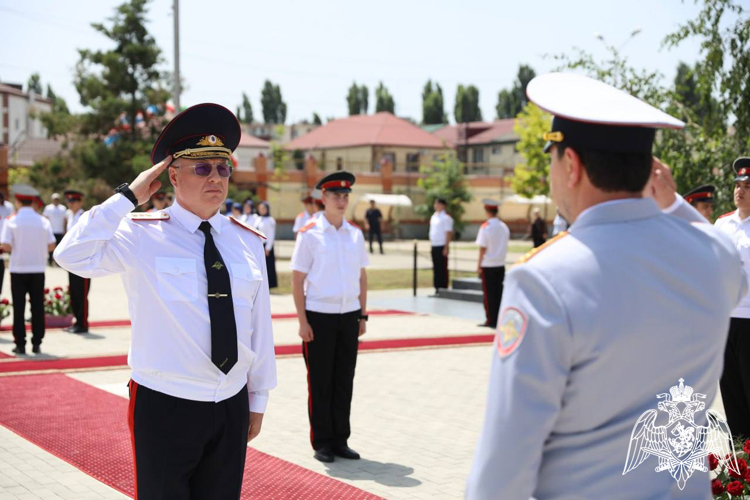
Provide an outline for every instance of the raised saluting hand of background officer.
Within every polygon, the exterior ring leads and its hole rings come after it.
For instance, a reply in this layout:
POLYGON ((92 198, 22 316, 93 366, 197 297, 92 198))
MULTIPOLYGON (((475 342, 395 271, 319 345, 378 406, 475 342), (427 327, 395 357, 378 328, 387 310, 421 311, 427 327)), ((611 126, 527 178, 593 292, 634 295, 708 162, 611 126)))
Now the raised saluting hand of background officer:
POLYGON ((157 179, 172 162, 172 156, 168 155, 163 161, 140 173, 136 178, 129 186, 138 201, 139 206, 149 201, 151 197, 163 184, 157 179))

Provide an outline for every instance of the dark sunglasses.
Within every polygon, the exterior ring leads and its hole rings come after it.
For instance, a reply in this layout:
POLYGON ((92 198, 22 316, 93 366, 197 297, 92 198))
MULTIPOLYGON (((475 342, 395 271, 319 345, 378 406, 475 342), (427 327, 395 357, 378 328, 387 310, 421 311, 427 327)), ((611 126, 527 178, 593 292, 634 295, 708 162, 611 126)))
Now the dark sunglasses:
MULTIPOLYGON (((213 165, 206 163, 198 163, 198 164, 187 166, 186 167, 193 169, 194 174, 200 177, 208 177, 213 169, 213 165)), ((226 163, 220 163, 222 164, 215 165, 217 172, 220 177, 226 178, 230 177, 233 171, 233 167, 226 163)), ((180 166, 170 165, 173 168, 181 168, 180 166)))

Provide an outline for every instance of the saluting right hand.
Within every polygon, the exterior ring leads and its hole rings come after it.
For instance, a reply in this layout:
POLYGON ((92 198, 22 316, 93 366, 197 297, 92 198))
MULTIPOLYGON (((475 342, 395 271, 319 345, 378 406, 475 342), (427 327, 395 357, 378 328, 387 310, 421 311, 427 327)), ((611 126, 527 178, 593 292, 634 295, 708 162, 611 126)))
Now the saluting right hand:
POLYGON ((129 186, 130 189, 138 200, 138 206, 146 203, 151 197, 162 185, 161 181, 157 180, 159 176, 169 165, 173 159, 171 155, 160 162, 148 169, 140 173, 136 178, 129 186))
POLYGON ((300 325, 299 331, 299 335, 304 342, 310 342, 314 340, 313 330, 309 324, 300 325))

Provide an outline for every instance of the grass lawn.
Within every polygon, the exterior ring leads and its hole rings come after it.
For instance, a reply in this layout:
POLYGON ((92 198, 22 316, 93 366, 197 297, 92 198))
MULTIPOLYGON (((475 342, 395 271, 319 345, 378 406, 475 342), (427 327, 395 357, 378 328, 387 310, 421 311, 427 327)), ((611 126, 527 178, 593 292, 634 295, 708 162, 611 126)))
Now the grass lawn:
MULTIPOLYGON (((412 288, 412 269, 375 269, 367 271, 368 279, 368 290, 380 290, 404 288, 412 288)), ((291 293, 291 273, 287 272, 278 273, 278 287, 271 291, 275 294, 287 294, 291 293)), ((418 287, 431 287, 433 282, 432 269, 419 269, 417 275, 418 283, 418 287)), ((461 277, 477 277, 476 273, 472 272, 456 271, 451 271, 450 278, 461 277)))

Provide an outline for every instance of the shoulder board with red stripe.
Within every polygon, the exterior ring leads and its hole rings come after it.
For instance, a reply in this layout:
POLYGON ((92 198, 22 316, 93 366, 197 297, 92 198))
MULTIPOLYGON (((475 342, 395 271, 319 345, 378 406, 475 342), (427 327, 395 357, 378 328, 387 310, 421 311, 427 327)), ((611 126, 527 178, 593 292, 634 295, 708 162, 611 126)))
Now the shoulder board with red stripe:
POLYGON ((736 211, 736 210, 724 214, 718 217, 718 219, 720 219, 729 216, 733 215, 736 211))
POLYGON ((17 213, 15 212, 10 215, 6 217, 6 220, 9 220, 15 217, 17 213))
POLYGON ((243 228, 252 232, 258 236, 263 239, 267 239, 266 235, 262 232, 257 229, 242 222, 238 220, 235 217, 231 216, 228 218, 234 223, 242 227, 243 228))
POLYGON ((316 221, 313 220, 305 225, 304 227, 299 230, 300 233, 305 232, 316 225, 316 221))
POLYGON ((358 225, 348 220, 347 221, 348 223, 356 228, 360 230, 362 230, 362 228, 358 225))
POLYGON ((569 234, 567 231, 563 231, 554 237, 538 247, 533 249, 526 254, 517 261, 516 264, 522 264, 528 261, 542 251, 569 234))
POLYGON ((306 212, 300 212, 297 216, 297 218, 304 217, 305 213, 306 212))
POLYGON ((150 221, 169 220, 170 216, 167 212, 163 211, 155 211, 153 212, 132 212, 128 214, 129 219, 137 222, 144 221, 150 221))
POLYGON ((489 221, 485 221, 481 226, 481 228, 484 228, 488 226, 489 225, 489 221))

